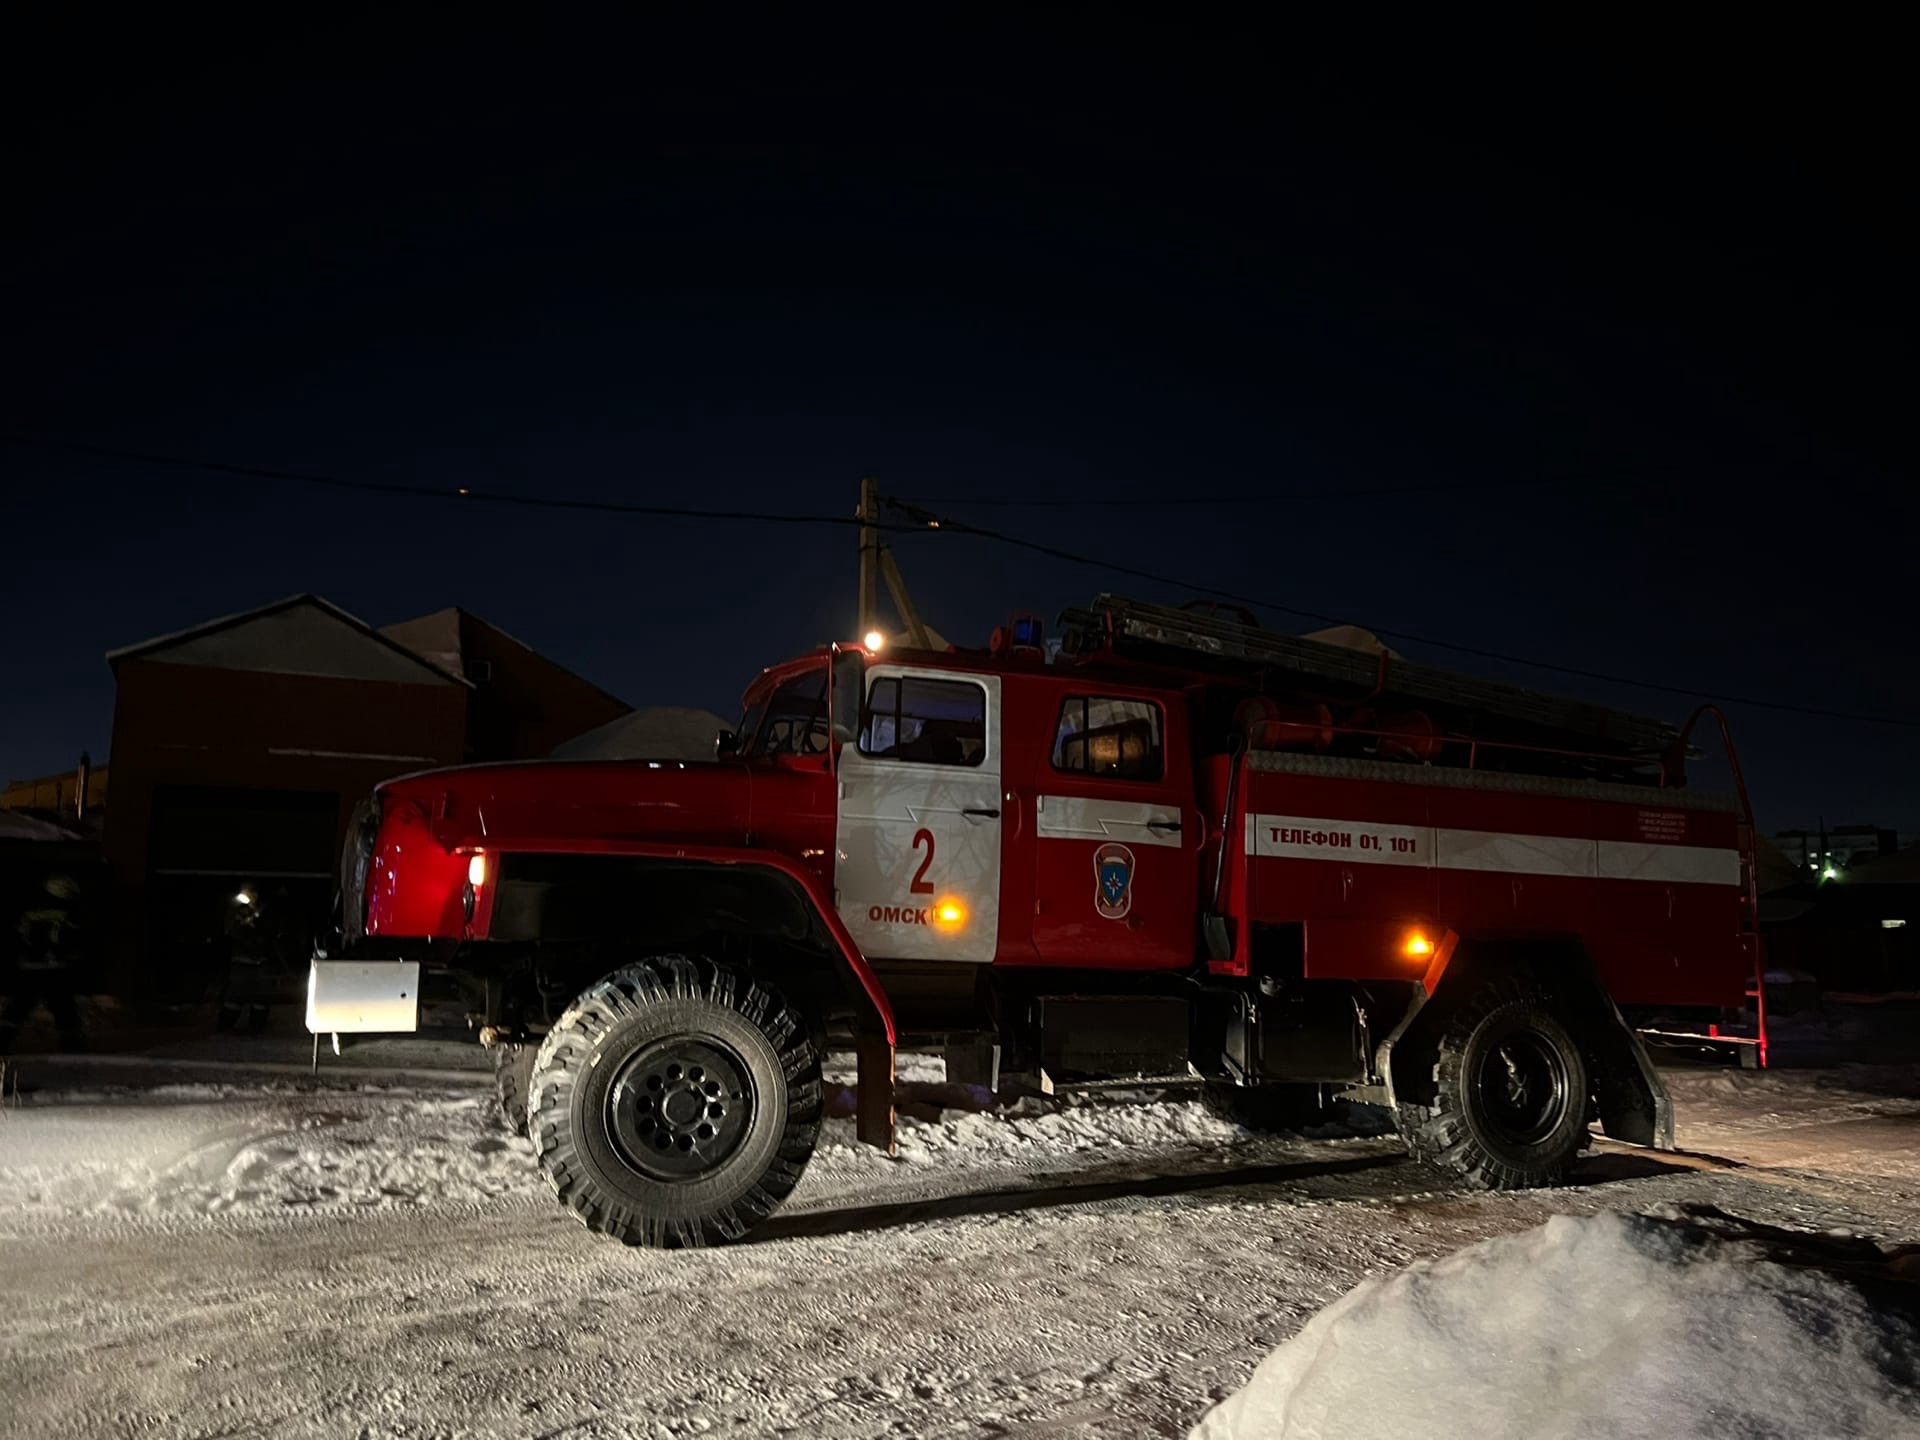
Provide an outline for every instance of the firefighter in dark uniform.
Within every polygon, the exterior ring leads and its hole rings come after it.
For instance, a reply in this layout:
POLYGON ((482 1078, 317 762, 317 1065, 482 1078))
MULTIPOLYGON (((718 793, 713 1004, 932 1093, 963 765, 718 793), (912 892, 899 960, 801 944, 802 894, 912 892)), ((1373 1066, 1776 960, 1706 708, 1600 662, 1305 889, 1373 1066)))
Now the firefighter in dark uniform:
POLYGON ((0 1055, 11 1054, 19 1026, 43 1003, 58 1032, 62 1048, 71 1051, 83 1048, 82 1026, 76 1001, 72 965, 76 958, 78 886, 70 875, 56 873, 45 880, 42 894, 22 912, 14 936, 12 973, 4 978, 5 999, 0 1004, 0 1055))
POLYGON ((277 973, 272 919, 281 907, 273 902, 285 898, 283 889, 270 896, 257 886, 243 886, 229 905, 222 939, 226 958, 215 1025, 221 1032, 243 1026, 252 1033, 265 1028, 277 973))

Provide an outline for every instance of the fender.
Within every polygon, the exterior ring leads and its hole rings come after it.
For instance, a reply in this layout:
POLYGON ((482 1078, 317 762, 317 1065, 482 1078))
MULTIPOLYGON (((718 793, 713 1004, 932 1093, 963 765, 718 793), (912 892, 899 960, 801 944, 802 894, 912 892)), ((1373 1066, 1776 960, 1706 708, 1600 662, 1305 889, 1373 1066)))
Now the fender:
POLYGON ((870 1003, 873 1021, 890 1050, 897 1045, 897 1029, 890 1002, 881 983, 838 914, 828 890, 818 875, 781 853, 753 848, 602 839, 587 841, 547 837, 473 836, 448 848, 460 854, 482 850, 493 856, 518 854, 605 855, 757 868, 775 871, 794 882, 805 895, 840 952, 840 958, 870 1003))
POLYGON ((1602 1126, 1608 1136, 1661 1151, 1675 1150, 1674 1118, 1669 1093, 1637 1033, 1630 1027, 1600 980, 1584 948, 1571 939, 1556 946, 1511 950, 1498 942, 1481 947, 1448 930, 1414 993, 1413 1004, 1377 1048, 1374 1062, 1390 1109, 1396 1102, 1396 1050, 1406 1044, 1417 1046, 1443 1026, 1448 997, 1480 980, 1504 974, 1526 974, 1569 1003, 1567 1017, 1595 1066, 1593 1081, 1602 1126), (1446 995, 1437 993, 1451 976, 1446 995))
POLYGON ((865 1024, 855 1024, 857 1079, 856 1138, 891 1155, 897 1153, 897 1116, 894 1103, 898 1030, 891 1005, 883 986, 838 914, 829 891, 818 875, 783 854, 754 848, 602 839, 590 841, 485 835, 471 837, 450 847, 455 853, 603 855, 758 868, 776 872, 791 880, 806 898, 839 951, 840 959, 867 999, 871 1012, 865 1024))

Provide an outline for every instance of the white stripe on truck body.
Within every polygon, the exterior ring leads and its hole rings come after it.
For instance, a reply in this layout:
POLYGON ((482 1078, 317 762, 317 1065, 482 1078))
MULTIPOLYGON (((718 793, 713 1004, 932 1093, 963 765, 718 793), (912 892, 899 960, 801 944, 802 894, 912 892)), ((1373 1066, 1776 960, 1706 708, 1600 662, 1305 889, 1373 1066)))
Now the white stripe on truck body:
POLYGON ((1422 826, 1400 826, 1350 820, 1249 814, 1246 853, 1257 857, 1467 871, 1738 886, 1742 879, 1738 849, 1620 841, 1422 826))

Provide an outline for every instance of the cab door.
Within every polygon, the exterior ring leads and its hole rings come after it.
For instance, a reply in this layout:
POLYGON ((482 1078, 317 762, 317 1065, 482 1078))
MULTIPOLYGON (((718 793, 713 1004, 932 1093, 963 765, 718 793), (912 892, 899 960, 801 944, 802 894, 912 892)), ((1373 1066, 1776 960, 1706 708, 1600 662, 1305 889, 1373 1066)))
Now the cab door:
POLYGON ((839 755, 835 885, 838 912, 863 952, 877 957, 986 963, 995 959, 1001 878, 1002 809, 999 677, 885 664, 868 668, 866 698, 856 743, 843 744, 839 755))
POLYGON ((1063 696, 1053 717, 1050 751, 1039 763, 1035 785, 1035 908, 1033 939, 1040 963, 1148 969, 1185 966, 1198 950, 1197 898, 1201 820, 1192 805, 1192 778, 1181 714, 1155 697, 1090 690, 1063 696))

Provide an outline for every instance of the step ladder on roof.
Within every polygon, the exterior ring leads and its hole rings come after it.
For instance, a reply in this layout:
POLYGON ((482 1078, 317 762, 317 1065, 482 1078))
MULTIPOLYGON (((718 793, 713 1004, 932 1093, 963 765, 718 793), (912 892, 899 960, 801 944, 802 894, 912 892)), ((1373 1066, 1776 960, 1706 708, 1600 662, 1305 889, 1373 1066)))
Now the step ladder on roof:
POLYGON ((1107 653, 1177 666, 1259 676, 1267 689, 1424 705, 1457 717, 1490 721, 1536 743, 1562 742, 1577 748, 1654 761, 1663 758, 1679 738, 1679 730, 1665 721, 1435 667, 1260 627, 1247 612, 1230 607, 1176 608, 1103 593, 1087 606, 1062 613, 1063 649, 1074 656, 1107 653))

